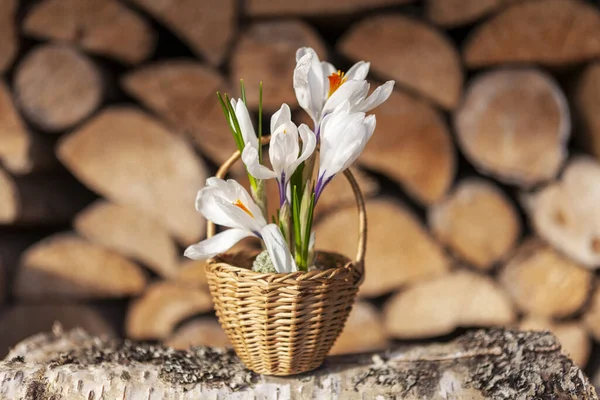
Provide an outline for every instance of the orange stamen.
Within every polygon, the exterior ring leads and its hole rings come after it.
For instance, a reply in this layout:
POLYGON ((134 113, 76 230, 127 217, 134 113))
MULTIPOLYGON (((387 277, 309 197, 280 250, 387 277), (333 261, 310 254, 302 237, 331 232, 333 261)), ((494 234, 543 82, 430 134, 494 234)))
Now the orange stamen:
POLYGON ((335 72, 329 76, 328 75, 329 85, 329 90, 328 97, 330 97, 346 80, 345 73, 339 70, 335 72))
POLYGON ((241 209, 242 210, 251 217, 254 218, 254 217, 251 211, 239 200, 239 199, 235 201, 237 202, 231 203, 235 206, 241 209))

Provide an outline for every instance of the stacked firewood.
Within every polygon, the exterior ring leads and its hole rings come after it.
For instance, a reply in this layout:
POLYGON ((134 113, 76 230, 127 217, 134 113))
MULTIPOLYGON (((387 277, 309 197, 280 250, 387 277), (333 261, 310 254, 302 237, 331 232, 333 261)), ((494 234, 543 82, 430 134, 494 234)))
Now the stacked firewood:
MULTIPOLYGON (((309 46, 344 70, 358 60, 370 60, 372 81, 396 80, 396 88, 390 99, 377 110, 377 130, 360 159, 356 174, 368 200, 369 233, 365 280, 345 330, 333 350, 338 353, 378 350, 397 340, 428 339, 452 334, 461 328, 499 326, 553 330, 569 354, 581 365, 587 364, 594 339, 600 342, 600 297, 595 269, 600 267, 600 65, 592 61, 600 57, 600 8, 582 0, 304 0, 166 0, 0 0, 0 266, 3 280, 0 325, 2 352, 25 336, 49 328, 56 319, 67 327, 82 326, 92 333, 162 341, 179 349, 194 344, 227 345, 227 341, 214 316, 201 261, 184 260, 181 249, 203 238, 205 223, 194 209, 194 196, 207 177, 236 149, 214 93, 219 91, 237 95, 238 79, 244 79, 249 105, 256 112, 259 81, 264 81, 264 109, 268 115, 286 101, 299 121, 308 120, 296 103, 292 82, 296 48, 309 46)), ((352 194, 342 178, 330 185, 320 200, 316 230, 319 247, 349 255, 355 254, 357 219, 352 194)))

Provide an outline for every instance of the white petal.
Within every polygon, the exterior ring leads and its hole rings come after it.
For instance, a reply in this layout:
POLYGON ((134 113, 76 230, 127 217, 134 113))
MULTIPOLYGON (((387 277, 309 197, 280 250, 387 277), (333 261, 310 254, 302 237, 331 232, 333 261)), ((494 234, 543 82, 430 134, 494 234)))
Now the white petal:
POLYGON ((234 228, 238 228, 257 232, 265 226, 266 222, 258 205, 254 202, 249 194, 239 183, 234 180, 229 180, 225 181, 217 178, 211 178, 207 180, 207 186, 199 192, 196 205, 198 210, 206 218, 216 224, 234 228), (250 215, 243 209, 249 210, 250 215), (236 205, 241 203, 242 208, 236 205))
POLYGON ((374 92, 369 96, 357 105, 353 110, 355 111, 368 112, 380 105, 388 99, 392 93, 395 82, 393 81, 387 81, 386 83, 376 88, 374 92))
POLYGON ((199 191, 196 198, 196 209, 207 219, 219 225, 230 227, 238 227, 237 223, 232 220, 228 212, 218 204, 214 201, 218 197, 223 197, 227 198, 231 197, 227 193, 226 182, 217 178, 210 178, 207 182, 207 186, 199 191), (218 186, 214 185, 209 184, 210 179, 220 181, 218 186))
POLYGON ((353 107, 359 102, 363 100, 368 92, 369 85, 366 81, 350 80, 342 84, 329 98, 324 105, 322 115, 326 115, 330 113, 346 100, 349 102, 351 107, 353 107))
POLYGON ((256 148, 253 147, 249 144, 247 144, 244 149, 241 156, 242 160, 246 166, 249 173, 254 177, 258 179, 269 179, 274 178, 278 175, 266 167, 259 162, 258 152, 256 148))
POLYGON ((329 89, 329 81, 328 77, 333 74, 337 72, 337 70, 331 63, 324 61, 321 64, 323 72, 323 89, 324 89, 322 94, 324 99, 326 99, 328 95, 329 89))
POLYGON ((330 63, 322 60, 321 65, 323 72, 324 78, 326 78, 337 71, 337 69, 330 63))
MULTIPOLYGON (((236 181, 231 179, 227 181, 235 188, 236 196, 251 213, 252 217, 248 224, 243 226, 251 229, 249 230, 259 231, 266 225, 266 221, 259 206, 255 203, 253 199, 246 189, 236 181)), ((243 211, 238 206, 234 206, 236 212, 243 211)), ((245 211, 243 215, 247 215, 245 211)))
POLYGON ((369 115, 364 119, 364 123, 367 128, 367 136, 366 140, 368 141, 374 132, 376 125, 376 119, 375 115, 369 115))
POLYGON ((291 111, 288 105, 284 103, 277 112, 272 115, 270 123, 270 130, 271 134, 274 133, 279 126, 287 122, 291 122, 291 111))
POLYGON ((317 110, 311 110, 312 98, 312 94, 309 87, 309 79, 308 77, 312 62, 313 54, 309 52, 307 52, 298 60, 293 75, 293 85, 298 103, 314 120, 316 115, 317 110))
MULTIPOLYGON (((298 130, 293 123, 289 122, 282 125, 273 133, 270 144, 269 153, 271 163, 276 174, 280 177, 282 172, 286 172, 289 165, 296 161, 299 151, 300 151, 298 141, 298 130)), ((287 181, 291 176, 286 176, 287 181)))
POLYGON ((240 229, 229 229, 212 237, 194 245, 189 246, 185 251, 184 256, 195 260, 199 260, 213 257, 228 250, 245 237, 252 236, 254 235, 247 231, 240 229))
POLYGON ((317 54, 316 53, 313 48, 307 47, 302 47, 298 49, 296 53, 296 62, 297 62, 305 55, 309 53, 313 54, 317 54))
POLYGON ((287 173, 290 177, 294 173, 298 166, 312 155, 316 147, 316 136, 308 126, 302 123, 298 129, 303 145, 302 152, 296 161, 291 164, 287 173))
POLYGON ((284 273, 295 272, 297 271, 297 267, 288 247, 288 245, 276 224, 269 224, 260 231, 267 250, 275 268, 278 273, 284 273))
POLYGON ((360 61, 355 64, 346 72, 345 77, 349 80, 364 80, 368 74, 370 66, 370 62, 360 61))
POLYGON ((346 169, 359 156, 371 135, 374 128, 374 119, 370 119, 365 124, 365 114, 361 113, 343 114, 333 113, 328 118, 322 132, 321 143, 319 176, 325 179, 334 175, 346 169))
MULTIPOLYGON (((235 113, 239 123, 244 143, 250 142, 251 145, 256 148, 258 147, 258 140, 256 134, 254 130, 250 116, 245 104, 241 99, 238 99, 235 105, 235 113)), ((232 106, 234 101, 232 98, 232 106)))

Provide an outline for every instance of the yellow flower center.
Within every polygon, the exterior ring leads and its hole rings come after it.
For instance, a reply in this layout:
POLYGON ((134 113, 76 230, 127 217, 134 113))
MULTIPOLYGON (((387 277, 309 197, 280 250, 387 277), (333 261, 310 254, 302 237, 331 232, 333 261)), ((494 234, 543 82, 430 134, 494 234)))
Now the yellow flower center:
POLYGON ((254 218, 254 217, 251 211, 238 199, 233 203, 232 204, 242 210, 251 217, 254 218))
POLYGON ((328 75, 329 85, 329 90, 328 97, 330 97, 346 80, 345 73, 339 70, 335 72, 329 76, 328 75))

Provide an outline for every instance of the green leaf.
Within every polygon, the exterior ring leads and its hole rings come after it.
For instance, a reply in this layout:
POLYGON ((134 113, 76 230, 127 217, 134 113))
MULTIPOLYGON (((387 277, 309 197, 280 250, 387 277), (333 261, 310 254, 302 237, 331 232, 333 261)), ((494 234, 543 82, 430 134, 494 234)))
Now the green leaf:
POLYGON ((242 101, 247 105, 246 98, 246 94, 243 79, 240 79, 240 89, 242 101))

